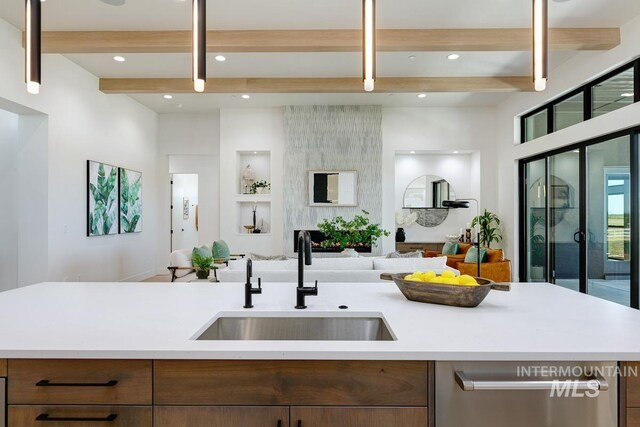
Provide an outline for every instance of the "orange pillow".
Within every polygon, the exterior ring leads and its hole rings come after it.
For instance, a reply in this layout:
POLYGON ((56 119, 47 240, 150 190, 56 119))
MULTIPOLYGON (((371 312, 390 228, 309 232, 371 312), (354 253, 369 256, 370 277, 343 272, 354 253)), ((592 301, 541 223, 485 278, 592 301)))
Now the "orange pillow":
POLYGON ((504 259, 504 254, 502 249, 489 249, 488 251, 487 258, 487 262, 491 263, 503 261, 504 259))
POLYGON ((466 254, 468 250, 472 247, 472 244, 466 243, 459 243, 458 246, 458 254, 466 254))

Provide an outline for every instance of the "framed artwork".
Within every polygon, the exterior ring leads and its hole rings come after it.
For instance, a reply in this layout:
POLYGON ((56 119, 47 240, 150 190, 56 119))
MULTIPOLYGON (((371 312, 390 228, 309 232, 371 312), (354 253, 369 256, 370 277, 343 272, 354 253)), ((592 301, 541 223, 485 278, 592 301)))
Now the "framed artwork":
POLYGON ((183 220, 188 220, 189 218, 190 210, 189 199, 187 198, 183 198, 183 220))
POLYGON ((120 233, 124 234, 131 233, 138 233, 142 231, 142 173, 120 167, 119 172, 120 177, 119 181, 120 203, 120 212, 119 225, 120 233))
POLYGON ((118 168, 110 165, 89 160, 87 163, 87 236, 98 236, 116 234, 118 233, 118 168))

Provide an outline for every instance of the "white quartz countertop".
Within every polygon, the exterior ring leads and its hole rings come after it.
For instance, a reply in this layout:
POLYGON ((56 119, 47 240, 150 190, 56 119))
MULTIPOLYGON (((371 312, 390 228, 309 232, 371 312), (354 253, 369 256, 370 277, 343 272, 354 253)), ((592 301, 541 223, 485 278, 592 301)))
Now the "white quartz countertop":
POLYGON ((635 310, 548 284, 513 284, 511 292, 492 291, 478 308, 459 308, 412 302, 405 299, 393 283, 363 284, 319 284, 319 296, 307 298, 308 310, 295 310, 295 283, 264 283, 262 295, 254 295, 254 309, 244 311, 244 286, 239 284, 69 283, 45 283, 0 293, 0 358, 121 358, 170 359, 319 359, 441 360, 592 361, 640 361, 640 311, 635 310), (306 315, 331 312, 352 316, 382 314, 396 337, 397 341, 195 341, 193 336, 220 314, 244 312, 254 315, 306 315), (348 305, 348 310, 338 310, 339 305, 348 305))

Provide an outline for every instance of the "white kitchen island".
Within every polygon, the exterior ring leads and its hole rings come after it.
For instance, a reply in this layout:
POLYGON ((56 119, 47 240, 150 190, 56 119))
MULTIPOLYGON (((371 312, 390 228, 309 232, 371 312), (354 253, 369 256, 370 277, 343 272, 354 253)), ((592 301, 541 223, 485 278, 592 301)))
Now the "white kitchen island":
POLYGON ((547 284, 513 284, 511 292, 492 291, 481 305, 475 308, 459 308, 412 302, 405 299, 393 283, 361 284, 319 284, 319 296, 307 298, 308 310, 295 310, 295 283, 263 283, 263 294, 252 297, 255 308, 244 310, 244 286, 240 284, 68 283, 43 283, 0 294, 0 358, 229 359, 353 360, 506 361, 640 361, 640 311, 547 284), (382 315, 395 336, 394 341, 195 341, 197 333, 219 316, 238 313, 259 316, 310 316, 329 313, 338 316, 355 316, 382 315), (346 310, 337 309, 341 305, 349 306, 346 310))

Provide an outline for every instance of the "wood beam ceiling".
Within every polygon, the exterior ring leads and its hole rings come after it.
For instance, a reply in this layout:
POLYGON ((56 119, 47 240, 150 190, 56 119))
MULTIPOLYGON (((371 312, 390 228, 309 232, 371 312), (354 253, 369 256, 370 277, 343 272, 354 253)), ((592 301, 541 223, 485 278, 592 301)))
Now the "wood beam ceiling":
MULTIPOLYGON (((432 77, 410 78, 377 78, 375 92, 384 93, 439 92, 506 92, 533 91, 533 84, 530 77, 512 76, 502 77, 432 77)), ((362 80, 358 78, 212 78, 207 81, 205 93, 363 93, 362 80)), ((100 90, 105 93, 116 94, 194 93, 192 79, 183 78, 103 78, 100 81, 100 90)))
MULTIPOLYGON (((528 51, 531 47, 531 30, 526 28, 497 29, 398 29, 378 30, 377 49, 381 52, 458 51, 528 51)), ((211 52, 359 52, 361 48, 361 30, 242 30, 238 31, 208 31, 207 49, 211 52)), ((47 31, 42 34, 42 53, 72 54, 77 53, 183 53, 191 51, 191 31, 47 31)), ((589 50, 608 50, 620 45, 620 30, 616 28, 557 28, 550 30, 549 41, 550 49, 558 51, 589 50)))

